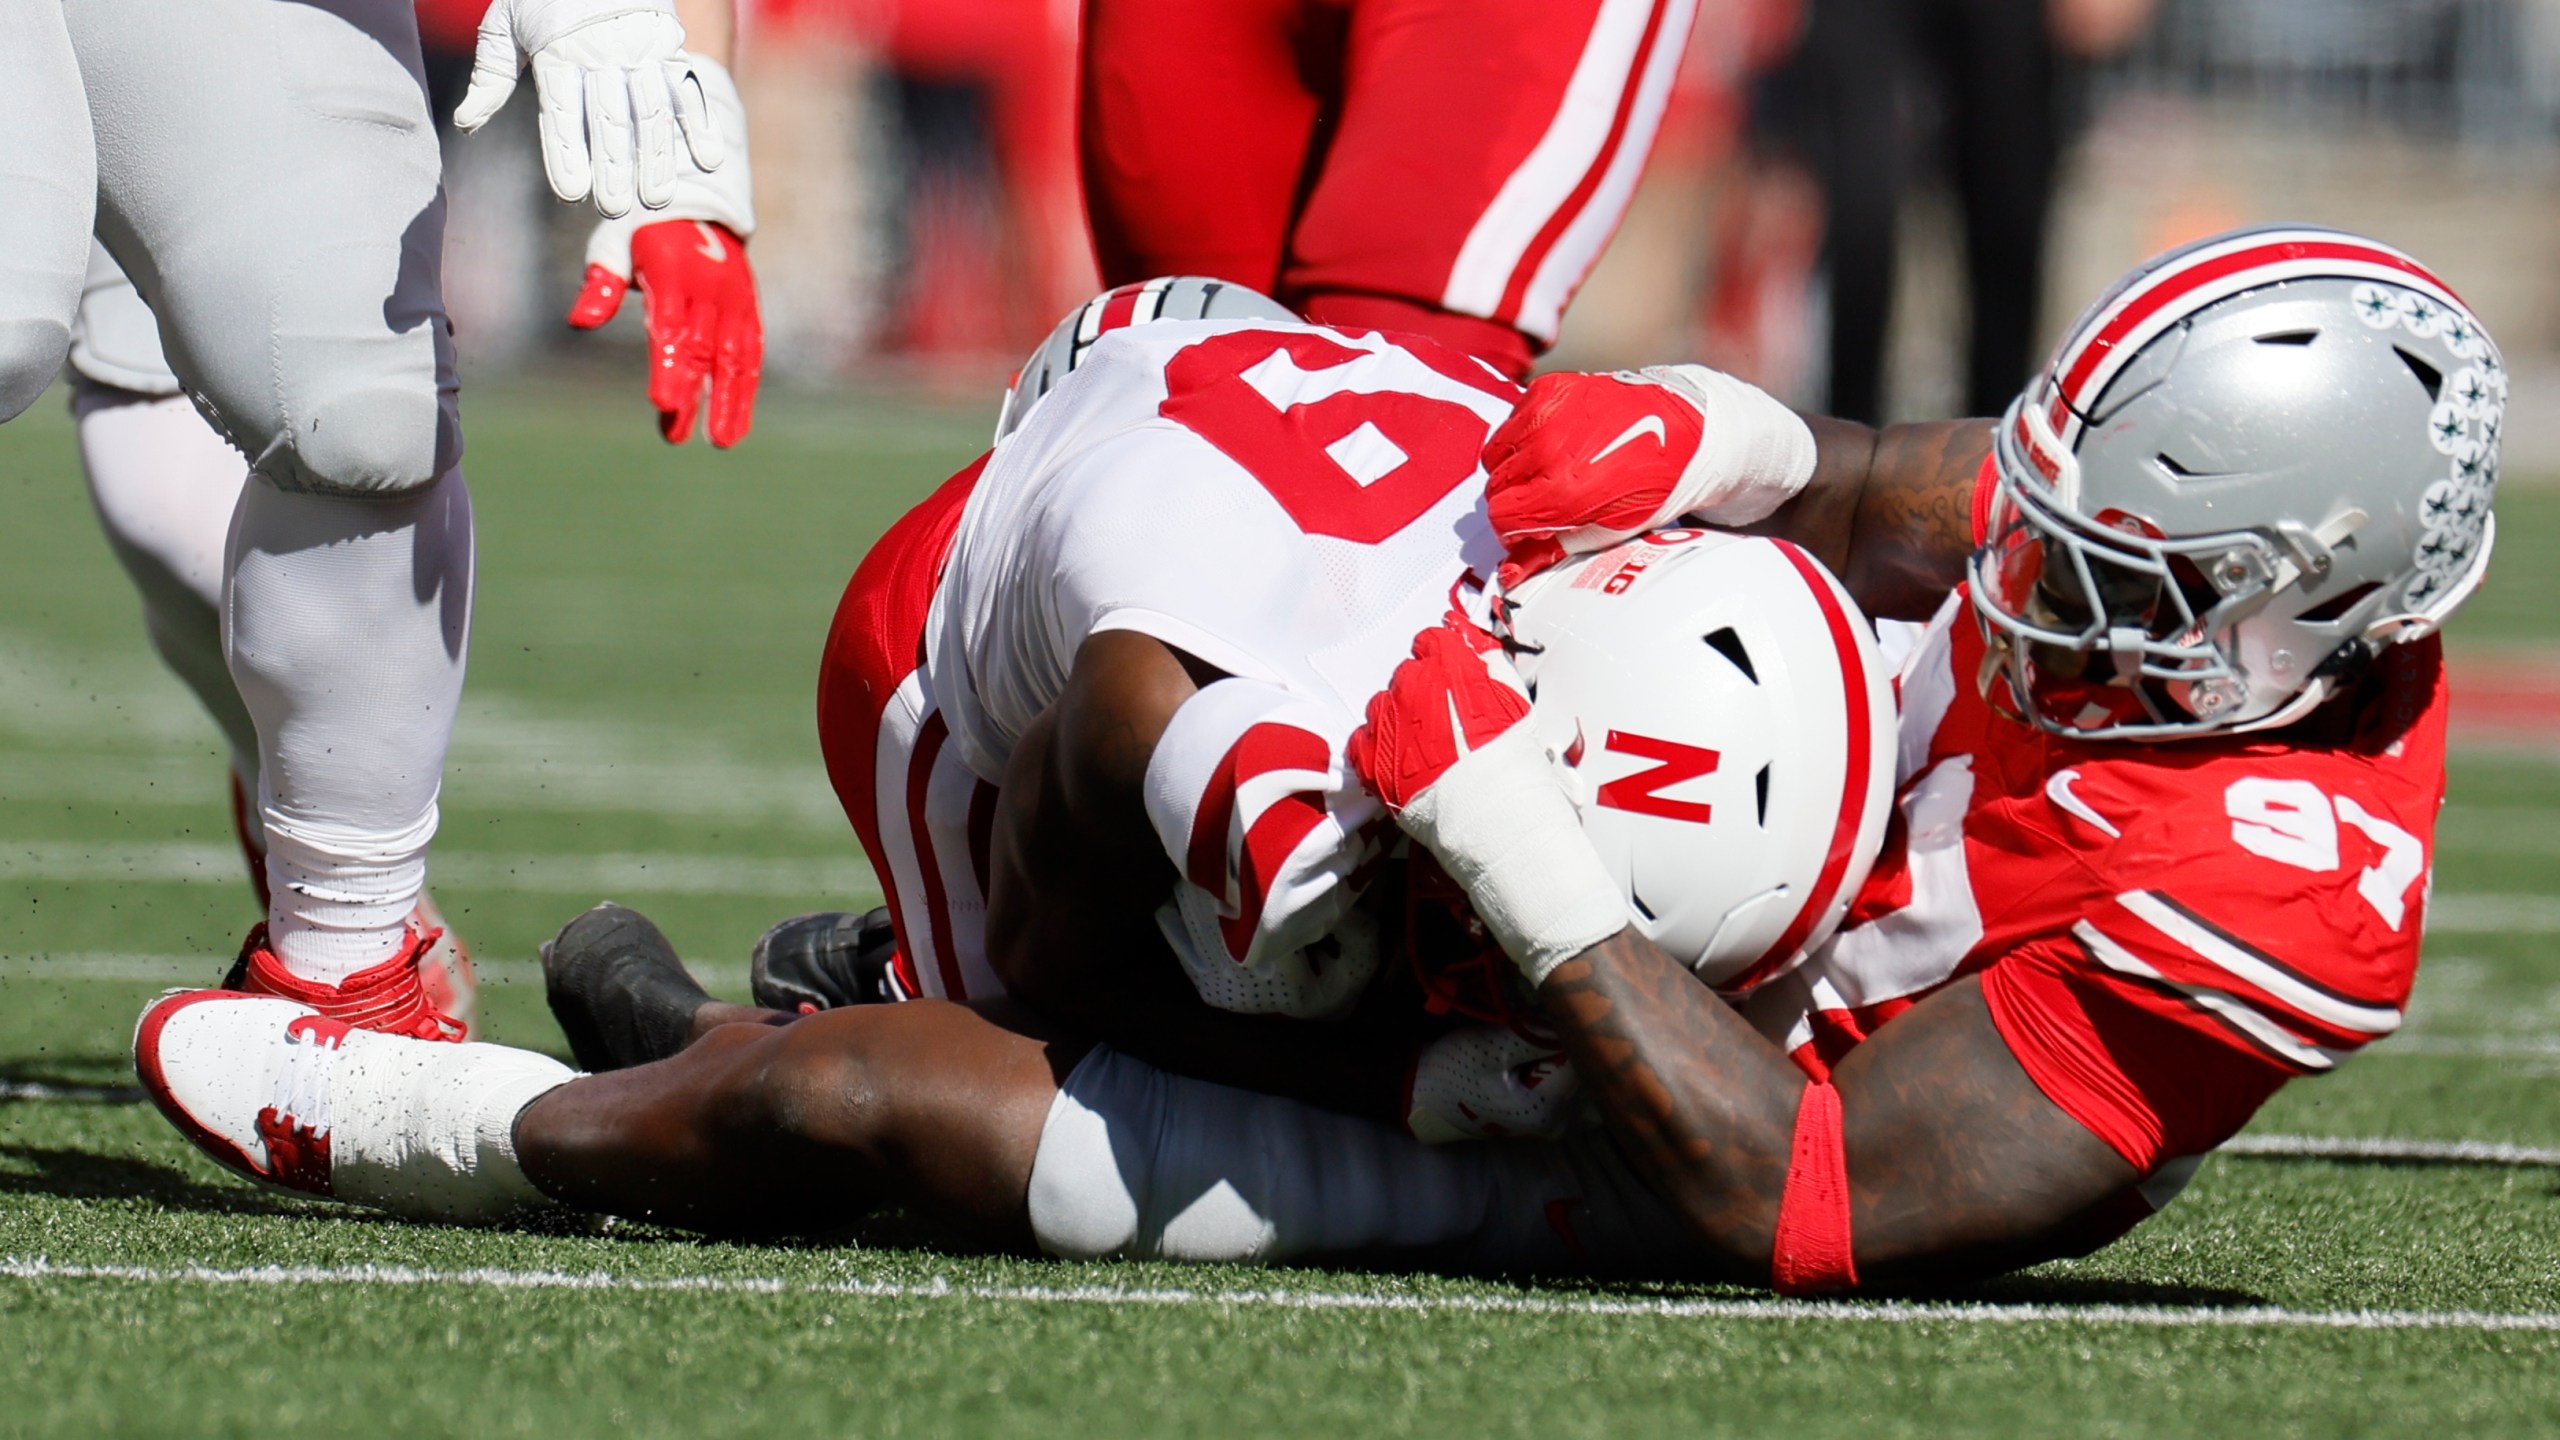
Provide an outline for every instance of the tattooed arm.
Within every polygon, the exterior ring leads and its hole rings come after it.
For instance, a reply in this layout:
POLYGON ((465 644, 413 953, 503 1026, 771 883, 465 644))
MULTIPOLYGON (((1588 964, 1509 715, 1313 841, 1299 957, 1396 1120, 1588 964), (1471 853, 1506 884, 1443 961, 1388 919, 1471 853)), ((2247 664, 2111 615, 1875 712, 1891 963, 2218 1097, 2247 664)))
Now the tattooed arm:
POLYGON ((1878 618, 1927 619, 1963 575, 1964 563, 1972 548, 1972 506, 1979 467, 1990 449, 1991 421, 1969 420, 1902 424, 1876 429, 1842 420, 1806 417, 1816 439, 1816 470, 1806 489, 1749 532, 1782 537, 1804 546, 1837 573, 1864 610, 1878 618))
MULTIPOLYGON (((2074 1221, 2139 1178, 2125 1160, 2042 1094, 2014 1059, 1992 1022, 1977 981, 1968 977, 1920 1003, 1851 1052, 1833 1075, 1843 1113, 1856 1266, 1865 1283, 1887 1285, 1990 1275, 2079 1250, 2074 1221)), ((1767 1274, 1804 1076, 1767 1038, 1668 955, 1630 928, 1556 968, 1539 991, 1580 1073, 1633 1162, 1691 1225, 1713 1255, 1750 1273, 1767 1274)))

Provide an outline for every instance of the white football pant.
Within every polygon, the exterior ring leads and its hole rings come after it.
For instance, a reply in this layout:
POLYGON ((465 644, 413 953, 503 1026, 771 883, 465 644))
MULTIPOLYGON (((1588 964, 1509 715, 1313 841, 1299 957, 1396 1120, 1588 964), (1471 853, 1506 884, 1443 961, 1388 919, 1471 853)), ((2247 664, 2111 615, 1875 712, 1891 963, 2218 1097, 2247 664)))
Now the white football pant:
MULTIPOLYGON (((392 954, 419 891, 466 646, 473 556, 450 339, 438 294, 443 209, 412 10, 401 0, 0 0, 0 124, 26 113, 1 164, 0 312, 0 404, 47 384, 73 317, 52 256, 63 233, 85 254, 87 215, 54 199, 94 172, 95 229, 153 310, 169 376, 249 462, 231 517, 217 614, 233 700, 254 730, 276 949, 298 975, 330 983, 392 954)), ((184 619, 206 532, 200 519, 152 533, 127 521, 162 508, 154 494, 213 482, 202 450, 127 406, 94 404, 83 418, 94 492, 121 556, 140 557, 163 577, 138 572, 162 652, 201 650, 202 615, 184 619)), ((226 708, 209 678, 197 687, 219 720, 226 708)), ((172 659, 193 684, 206 673, 172 659)))

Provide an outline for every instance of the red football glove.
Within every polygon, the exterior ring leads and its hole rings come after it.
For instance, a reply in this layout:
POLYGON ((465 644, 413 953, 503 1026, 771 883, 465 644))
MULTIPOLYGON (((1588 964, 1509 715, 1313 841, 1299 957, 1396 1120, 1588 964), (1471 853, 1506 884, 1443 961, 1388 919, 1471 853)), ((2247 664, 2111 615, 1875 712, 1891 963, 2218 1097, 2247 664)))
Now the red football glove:
POLYGON ((1410 657, 1393 672, 1388 688, 1372 698, 1366 710, 1366 724, 1353 733, 1346 751, 1354 769, 1391 810, 1401 815, 1459 761, 1516 726, 1531 713, 1524 689, 1493 637, 1454 616, 1416 636, 1410 657))
POLYGON ((1570 555, 1600 550, 1692 514, 1719 525, 1744 525, 1762 518, 1800 490, 1813 473, 1814 440, 1804 421, 1773 398, 1740 380, 1699 366, 1683 365, 1604 375, 1562 373, 1540 377, 1485 446, 1488 516, 1510 553, 1500 583, 1512 585, 1570 555))
POLYGON ((1561 560, 1568 550, 1559 537, 1590 527, 1623 535, 1642 530, 1671 496, 1701 439, 1704 417, 1694 404, 1660 384, 1612 375, 1555 373, 1533 379, 1522 402, 1491 436, 1483 453, 1489 519, 1511 555, 1501 576, 1506 587, 1561 560))
MULTIPOLYGON (((708 436, 715 447, 732 447, 749 432, 760 374, 763 338, 755 282, 742 239, 727 226, 714 221, 672 220, 643 226, 631 235, 633 277, 644 296, 651 357, 649 397, 660 413, 661 432, 671 444, 688 440, 707 385, 709 392, 708 436)), ((581 329, 599 328, 617 313, 630 283, 602 264, 589 264, 585 286, 569 314, 569 324, 581 329)))
POLYGON ((1491 637, 1455 617, 1416 636, 1410 658, 1398 666, 1346 747, 1349 760, 1412 837, 1433 854, 1534 989, 1557 965, 1626 927, 1629 912, 1623 892, 1580 827, 1579 816, 1552 761, 1534 733, 1524 686, 1491 637))

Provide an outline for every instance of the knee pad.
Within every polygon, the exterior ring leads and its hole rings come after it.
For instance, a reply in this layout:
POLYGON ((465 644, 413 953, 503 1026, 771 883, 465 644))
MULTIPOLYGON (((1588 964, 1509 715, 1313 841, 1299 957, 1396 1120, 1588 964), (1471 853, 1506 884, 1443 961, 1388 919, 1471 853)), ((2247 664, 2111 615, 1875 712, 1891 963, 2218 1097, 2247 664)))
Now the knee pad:
POLYGON ((378 385, 324 392, 301 407, 288 407, 289 423, 252 462, 252 468, 287 492, 356 497, 385 497, 419 492, 457 465, 462 449, 457 407, 452 392, 423 381, 414 385, 378 385))
POLYGON ((0 423, 17 417, 41 395, 60 371, 70 348, 71 333, 68 324, 49 318, 0 318, 0 423))

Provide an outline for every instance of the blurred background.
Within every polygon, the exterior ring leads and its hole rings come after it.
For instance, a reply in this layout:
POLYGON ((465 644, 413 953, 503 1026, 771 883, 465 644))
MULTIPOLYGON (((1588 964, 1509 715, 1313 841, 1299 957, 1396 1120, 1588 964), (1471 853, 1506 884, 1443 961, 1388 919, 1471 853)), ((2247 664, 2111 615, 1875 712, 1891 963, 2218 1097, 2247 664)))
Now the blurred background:
MULTIPOLYGON (((1572 312, 1550 364, 1592 368, 1696 357, 1746 375, 1796 402, 1875 420, 1993 409, 2098 288, 2146 253, 2235 224, 2284 218, 2350 226, 2413 250, 2442 272, 2497 329, 2526 396, 2508 445, 2511 474, 2560 465, 2560 438, 2531 423, 2535 397, 2560 386, 2560 288, 2551 262, 2560 99, 2560 0, 1703 0, 1671 113, 1625 227, 1572 312)), ((750 110, 762 227, 755 241, 770 340, 769 379, 786 390, 888 384, 987 396, 1056 317, 1094 288, 1072 151, 1076 0, 747 0, 737 73, 750 110)), ((529 142, 491 136, 449 141, 449 304, 476 377, 563 358, 584 219, 546 197, 529 142)), ((481 0, 419 0, 445 106, 459 95, 481 0)), ((516 106, 498 122, 529 127, 531 106, 516 106)))

